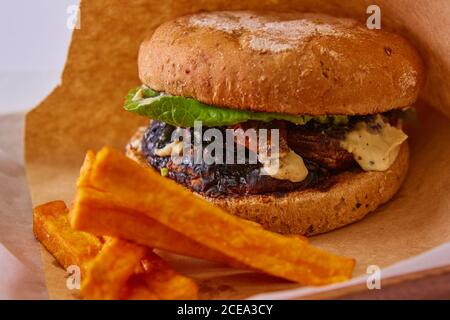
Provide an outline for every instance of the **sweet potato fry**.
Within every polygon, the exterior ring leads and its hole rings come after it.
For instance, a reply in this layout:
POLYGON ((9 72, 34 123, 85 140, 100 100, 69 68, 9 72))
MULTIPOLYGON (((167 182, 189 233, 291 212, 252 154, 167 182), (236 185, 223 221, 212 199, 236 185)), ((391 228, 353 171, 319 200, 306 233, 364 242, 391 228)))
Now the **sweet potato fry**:
POLYGON ((192 280, 175 272, 167 263, 154 253, 153 252, 141 261, 144 271, 143 273, 139 274, 132 280, 138 283, 139 285, 134 286, 128 298, 134 300, 149 300, 152 294, 156 294, 157 299, 170 300, 190 300, 198 298, 198 288, 195 282, 192 280))
POLYGON ((81 294, 84 298, 93 300, 102 299, 108 300, 115 299, 193 299, 197 298, 197 285, 190 279, 178 274, 172 270, 170 266, 148 248, 118 239, 112 238, 107 241, 99 254, 87 266, 87 273, 82 283, 81 294))
POLYGON ((94 163, 96 155, 95 155, 94 151, 90 150, 88 150, 84 159, 84 161, 81 168, 80 169, 80 174, 76 184, 78 188, 79 187, 87 186, 90 173, 91 173, 92 167, 94 163))
MULTIPOLYGON (((124 210, 126 206, 121 198, 113 194, 106 194, 96 190, 92 189, 89 183, 89 177, 96 157, 94 152, 89 150, 86 155, 84 162, 80 170, 80 175, 77 181, 77 185, 78 189, 74 203, 75 207, 73 211, 78 213, 72 217, 72 226, 77 229, 83 230, 99 236, 105 235, 129 240, 150 247, 164 249, 182 255, 189 255, 198 258, 242 267, 242 265, 219 253, 193 241, 182 234, 174 231, 151 218, 137 214, 131 210, 124 210), (98 214, 99 209, 103 214, 98 214)), ((259 225, 253 222, 246 221, 257 226, 259 225)))
MULTIPOLYGON (((198 197, 193 196, 190 192, 169 179, 163 178, 154 171, 143 168, 120 153, 109 148, 103 148, 96 156, 90 171, 86 178, 87 185, 107 195, 113 195, 122 200, 115 202, 115 209, 151 218, 168 228, 185 236, 193 241, 248 267, 303 284, 314 285, 342 281, 350 278, 354 265, 354 260, 336 256, 314 247, 302 240, 273 233, 253 225, 227 213, 198 197)), ((83 197, 76 197, 72 221, 77 221, 79 215, 83 213, 78 204, 83 197)), ((97 214, 102 215, 102 205, 95 209, 97 214)), ((89 194, 93 189, 78 190, 89 194)))
POLYGON ((87 266, 87 271, 82 283, 81 294, 84 298, 93 300, 102 299, 108 300, 121 299, 126 299, 129 293, 130 287, 125 285, 133 274, 141 272, 141 261, 147 254, 150 249, 117 239, 111 239, 106 242, 100 252, 87 266))
POLYGON ((79 230, 83 230, 96 235, 101 236, 105 235, 129 240, 139 244, 154 248, 162 249, 183 255, 187 255, 202 259, 239 266, 239 264, 221 253, 210 249, 186 237, 182 234, 170 229, 153 219, 141 214, 137 214, 132 210, 126 210, 126 204, 116 195, 103 193, 94 189, 86 188, 78 188, 71 216, 71 222, 73 227, 79 230))
MULTIPOLYGON (((88 150, 85 157, 84 161, 80 170, 80 175, 77 181, 77 188, 92 188, 92 185, 89 184, 89 175, 91 174, 96 155, 93 150, 88 150)), ((156 231, 164 231, 161 229, 165 228, 164 232, 169 234, 174 232, 160 224, 159 225, 156 231)), ((256 222, 248 220, 242 220, 243 223, 248 223, 256 227, 263 228, 260 224, 256 222)), ((294 237, 295 237, 301 240, 308 241, 307 237, 300 235, 288 235, 294 237)), ((184 237, 183 241, 190 241, 189 239, 184 237)), ((159 223, 153 220, 152 224, 157 224, 159 223)), ((208 258, 212 258, 209 255, 208 258)), ((181 237, 182 235, 177 234, 181 237)), ((203 253, 199 253, 200 255, 203 253)), ((91 232, 94 233, 96 232, 91 232)), ((181 239, 176 239, 179 240, 181 239)))
POLYGON ((67 269, 71 265, 78 265, 83 273, 85 264, 99 252, 102 246, 101 241, 96 237, 88 233, 72 229, 69 222, 68 214, 69 210, 63 201, 53 201, 34 208, 33 213, 33 225, 34 233, 36 237, 56 259, 60 265, 67 269))

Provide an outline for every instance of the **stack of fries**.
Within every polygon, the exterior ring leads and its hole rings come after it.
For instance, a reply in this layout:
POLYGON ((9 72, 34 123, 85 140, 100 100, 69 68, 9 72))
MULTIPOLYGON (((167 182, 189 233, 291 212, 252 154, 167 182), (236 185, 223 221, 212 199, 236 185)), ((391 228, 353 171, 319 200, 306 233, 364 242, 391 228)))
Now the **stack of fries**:
POLYGON ((81 294, 85 299, 196 299, 199 292, 194 281, 175 272, 169 265, 153 252, 154 247, 183 255, 223 263, 233 267, 247 268, 306 285, 322 285, 350 279, 354 265, 354 260, 333 255, 310 245, 306 238, 286 236, 264 230, 260 225, 230 215, 148 168, 144 168, 113 149, 104 148, 96 154, 90 150, 87 154, 77 184, 77 191, 70 214, 63 202, 53 202, 34 209, 34 228, 36 236, 64 267, 73 264, 79 265, 83 275, 81 294), (104 243, 99 239, 107 239, 104 243))

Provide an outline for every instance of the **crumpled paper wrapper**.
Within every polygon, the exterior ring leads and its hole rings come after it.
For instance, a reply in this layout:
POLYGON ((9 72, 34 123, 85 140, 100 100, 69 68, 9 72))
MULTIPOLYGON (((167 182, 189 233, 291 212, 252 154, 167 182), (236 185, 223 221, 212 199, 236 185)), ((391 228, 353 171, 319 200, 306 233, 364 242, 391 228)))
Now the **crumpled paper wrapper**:
POLYGON ((30 214, 32 207, 27 185, 23 163, 23 156, 22 143, 23 137, 22 133, 24 126, 24 114, 19 113, 0 116, 0 182, 1 188, 0 201, 0 299, 44 299, 48 297, 44 279, 43 265, 39 253, 39 243, 34 240, 32 229, 32 215, 30 214))
MULTIPOLYGON (((273 0, 227 1, 163 1, 145 0, 100 2, 84 0, 81 4, 81 28, 74 33, 61 83, 40 105, 27 114, 25 148, 26 169, 33 206, 60 198, 69 204, 74 194, 76 177, 87 149, 99 150, 105 144, 123 150, 126 143, 138 126, 146 124, 147 120, 122 110, 123 98, 129 89, 140 84, 137 69, 137 54, 139 45, 159 24, 174 17, 203 10, 244 9, 257 9, 317 11, 344 16, 350 16, 365 22, 367 1, 279 1, 273 0)), ((395 198, 362 221, 339 230, 311 238, 312 243, 335 253, 356 258, 357 263, 354 276, 363 275, 369 265, 388 266, 450 241, 450 173, 447 166, 450 155, 450 122, 443 114, 450 116, 450 66, 448 34, 445 30, 449 23, 444 2, 422 3, 402 0, 398 1, 375 1, 381 8, 383 28, 390 28, 402 33, 415 44, 425 59, 429 72, 419 107, 420 126, 410 130, 411 161, 410 172, 402 188, 395 198), (421 105, 430 104, 441 113, 421 105)), ((198 280, 201 290, 199 297, 209 299, 243 298, 263 292, 298 288, 298 285, 264 275, 230 268, 186 257, 164 254, 177 270, 198 280)), ((42 249, 47 287, 51 298, 73 298, 77 296, 65 288, 64 270, 58 268, 48 253, 42 249)))

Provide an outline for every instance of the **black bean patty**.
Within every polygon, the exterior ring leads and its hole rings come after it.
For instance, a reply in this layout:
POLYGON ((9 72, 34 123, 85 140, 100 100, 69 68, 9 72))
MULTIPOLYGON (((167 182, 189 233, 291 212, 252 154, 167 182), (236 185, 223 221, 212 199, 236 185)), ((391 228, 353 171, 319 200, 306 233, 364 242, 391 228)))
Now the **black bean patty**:
MULTIPOLYGON (((289 124, 284 125, 287 131, 287 139, 289 147, 298 154, 302 156, 308 171, 308 176, 302 182, 292 182, 288 180, 275 179, 267 175, 260 175, 261 164, 235 164, 215 164, 209 165, 205 163, 195 164, 190 161, 175 165, 170 156, 162 157, 156 155, 154 150, 162 148, 171 141, 172 132, 177 128, 159 121, 152 121, 144 134, 142 144, 142 152, 149 164, 159 171, 165 167, 168 177, 196 192, 212 197, 227 195, 237 195, 275 193, 282 193, 309 188, 316 188, 322 190, 328 189, 333 183, 332 175, 339 171, 350 169, 356 167, 351 154, 340 147, 339 140, 348 128, 342 127, 331 130, 320 125, 297 126, 289 124)), ((225 134, 225 127, 219 127, 223 134, 225 134)), ((208 142, 203 142, 203 147, 207 146, 208 142)), ((190 135, 193 136, 193 128, 190 135)))

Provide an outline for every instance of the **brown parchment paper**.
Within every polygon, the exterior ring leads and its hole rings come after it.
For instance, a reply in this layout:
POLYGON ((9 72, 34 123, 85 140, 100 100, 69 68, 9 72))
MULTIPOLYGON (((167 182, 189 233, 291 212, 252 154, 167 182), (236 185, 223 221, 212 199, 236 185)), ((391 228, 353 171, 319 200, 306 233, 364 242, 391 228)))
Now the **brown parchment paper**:
MULTIPOLYGON (((82 0, 81 5, 81 28, 74 33, 61 83, 41 104, 26 115, 25 155, 27 176, 34 206, 58 198, 70 203, 74 193, 76 176, 87 148, 98 149, 107 144, 121 150, 137 127, 148 121, 122 110, 123 97, 129 89, 139 85, 136 60, 139 44, 161 23, 174 17, 202 10, 243 9, 257 9, 317 11, 343 16, 350 16, 363 21, 367 18, 366 9, 369 4, 378 4, 381 8, 383 28, 394 29, 408 37, 419 49, 428 67, 428 80, 421 96, 424 104, 432 105, 439 113, 428 107, 420 110, 421 125, 410 132, 411 158, 410 172, 403 187, 393 200, 362 221, 342 229, 312 238, 312 243, 340 254, 354 257, 358 260, 354 276, 364 273, 368 265, 388 266, 450 240, 450 173, 448 167, 450 156, 450 122, 444 115, 450 116, 450 69, 448 28, 450 15, 448 2, 436 0, 431 2, 413 1, 315 1, 310 0, 298 1, 255 0, 243 1, 163 1, 159 0, 107 1, 82 0)), ((175 268, 199 281, 202 298, 243 298, 257 293, 297 287, 297 285, 256 273, 232 269, 206 262, 172 255, 166 255, 175 268)), ((57 267, 48 253, 42 250, 47 284, 51 299, 72 298, 77 295, 65 289, 64 271, 57 267)))

